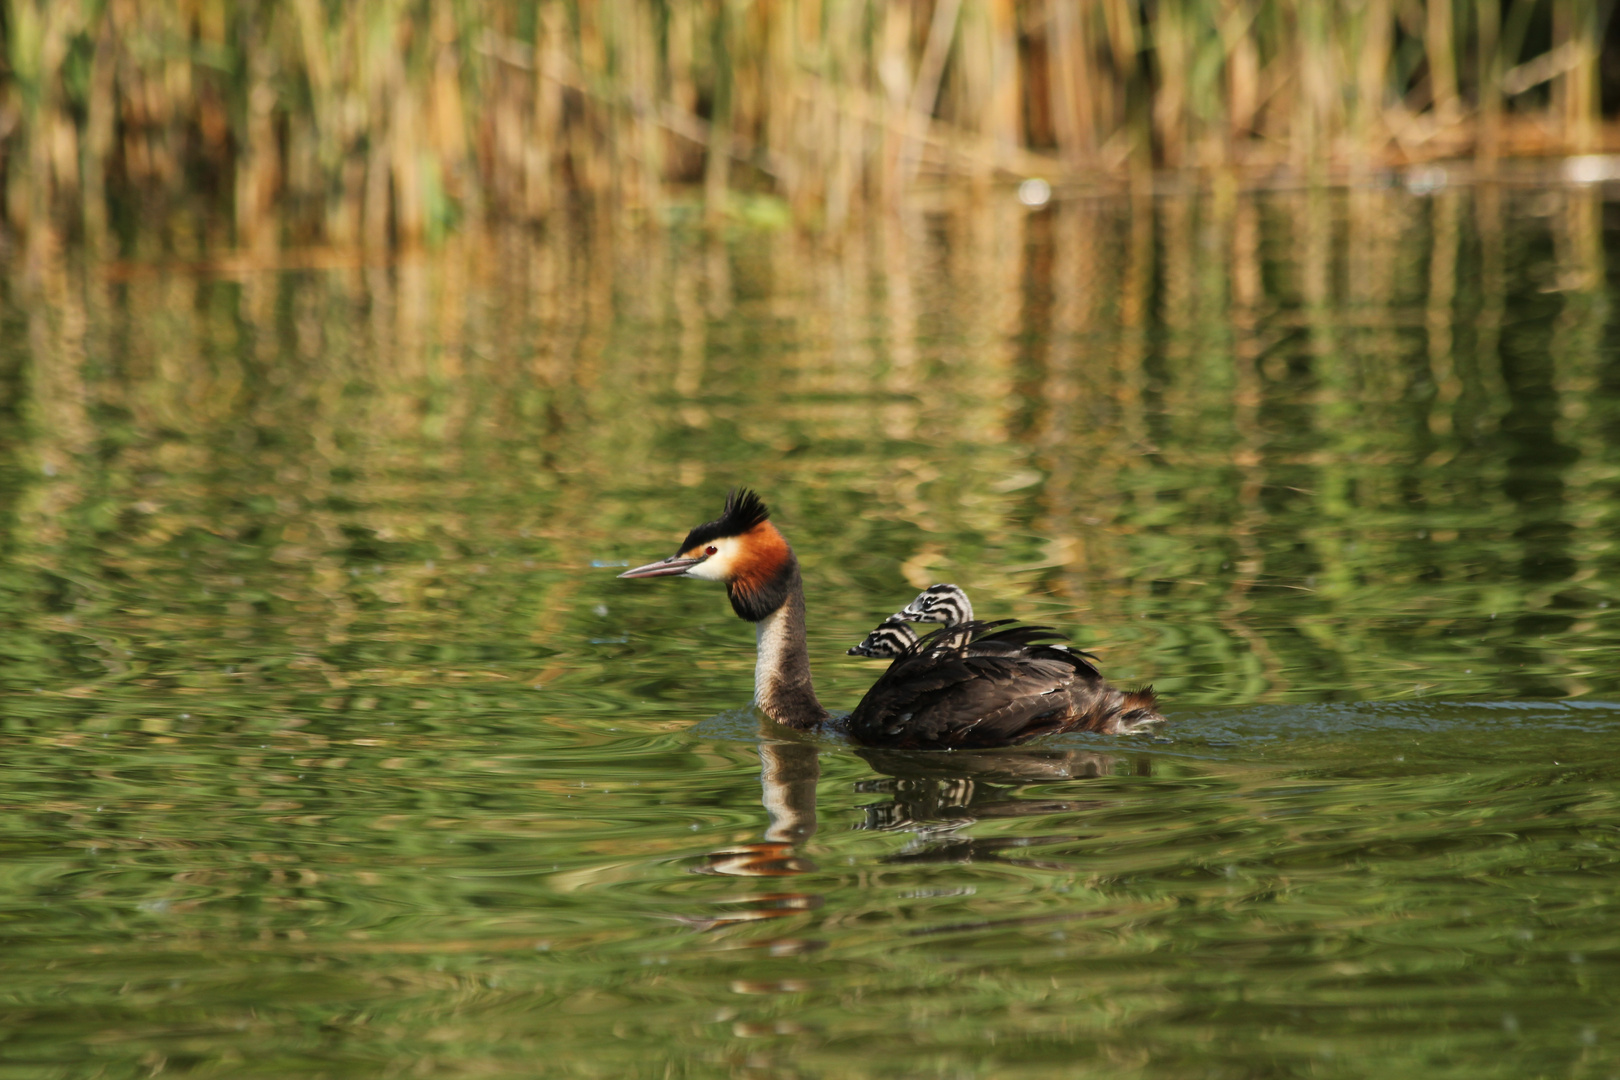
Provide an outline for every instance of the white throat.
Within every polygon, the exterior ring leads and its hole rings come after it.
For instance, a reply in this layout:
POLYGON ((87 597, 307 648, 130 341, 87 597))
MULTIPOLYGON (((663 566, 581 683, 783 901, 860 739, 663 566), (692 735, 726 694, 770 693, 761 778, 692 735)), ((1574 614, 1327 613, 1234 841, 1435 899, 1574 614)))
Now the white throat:
POLYGON ((777 681, 784 662, 784 651, 788 643, 787 608, 786 604, 756 623, 757 657, 754 684, 754 704, 760 705, 767 688, 777 681))

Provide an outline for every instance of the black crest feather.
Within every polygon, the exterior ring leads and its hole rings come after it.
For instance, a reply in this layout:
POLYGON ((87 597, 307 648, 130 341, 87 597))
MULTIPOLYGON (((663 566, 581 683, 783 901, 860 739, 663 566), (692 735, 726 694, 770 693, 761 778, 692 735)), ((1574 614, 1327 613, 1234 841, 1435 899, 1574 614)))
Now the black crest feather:
POLYGON ((716 539, 741 535, 769 519, 769 509, 757 493, 745 487, 738 487, 729 492, 720 517, 692 529, 676 553, 687 551, 716 539))

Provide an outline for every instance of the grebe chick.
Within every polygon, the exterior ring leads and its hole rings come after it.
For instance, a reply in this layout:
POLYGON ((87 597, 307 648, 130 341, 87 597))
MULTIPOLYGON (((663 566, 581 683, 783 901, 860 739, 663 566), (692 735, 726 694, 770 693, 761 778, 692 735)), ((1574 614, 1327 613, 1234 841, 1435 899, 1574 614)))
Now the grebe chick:
POLYGON ((904 650, 917 643, 919 634, 898 614, 889 617, 866 636, 861 642, 847 650, 847 655, 884 659, 897 658, 904 650))
POLYGON ((941 583, 928 587, 892 618, 927 623, 942 623, 948 626, 962 624, 973 621, 974 615, 972 605, 964 590, 953 584, 941 583))
MULTIPOLYGON (((943 628, 905 648, 840 726, 857 742, 875 746, 927 749, 985 748, 1003 746, 1060 731, 1131 732, 1161 721, 1150 688, 1125 694, 1106 683, 1085 655, 1049 644, 1057 634, 1047 628, 975 621, 943 628)), ((725 583, 735 613, 756 625, 755 705, 777 722, 803 731, 826 725, 831 717, 815 696, 809 666, 802 579, 792 548, 771 523, 765 502, 748 489, 733 489, 719 518, 694 528, 673 556, 623 572, 622 578, 689 576, 725 583)))
MULTIPOLYGON (((903 609, 887 618, 857 645, 847 650, 847 654, 872 658, 894 659, 920 637, 909 625, 911 621, 941 623, 948 628, 974 621, 972 605, 964 590, 953 584, 936 584, 925 590, 903 609)), ((1070 651, 1077 651, 1066 645, 1054 645, 1050 647, 1070 651)), ((1082 652, 1078 654, 1094 661, 1096 657, 1092 653, 1082 652)), ((994 644, 987 644, 985 648, 996 652, 994 644)))
POLYGON ((965 591, 953 584, 936 584, 924 590, 904 608, 884 620, 858 644, 847 650, 848 655, 891 660, 919 640, 919 635, 910 627, 909 622, 943 623, 948 627, 972 621, 973 609, 965 591))

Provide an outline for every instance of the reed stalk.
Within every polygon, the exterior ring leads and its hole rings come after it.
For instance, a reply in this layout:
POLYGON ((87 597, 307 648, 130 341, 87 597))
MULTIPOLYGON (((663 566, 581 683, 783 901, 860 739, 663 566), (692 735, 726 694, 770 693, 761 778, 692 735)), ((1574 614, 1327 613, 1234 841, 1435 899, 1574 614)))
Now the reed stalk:
POLYGON ((1475 149, 1481 173, 1487 176, 1494 173, 1500 150, 1502 111, 1500 35, 1501 6, 1498 0, 1477 0, 1476 47, 1478 127, 1475 149))
POLYGON ((655 223, 695 197, 717 223, 758 195, 781 198, 799 223, 839 231, 869 207, 898 207, 919 185, 1038 177, 1070 186, 1112 186, 1150 166, 1333 178, 1469 154, 1481 161, 1620 149, 1620 129, 1603 118, 1605 7, 1591 0, 1026 0, 602 0, 360 0, 339 6, 303 0, 268 6, 243 0, 0 0, 0 184, 9 234, 150 235, 158 247, 175 245, 181 216, 202 222, 202 242, 216 245, 300 242, 407 246, 436 240, 461 221, 547 221, 581 199, 655 223))

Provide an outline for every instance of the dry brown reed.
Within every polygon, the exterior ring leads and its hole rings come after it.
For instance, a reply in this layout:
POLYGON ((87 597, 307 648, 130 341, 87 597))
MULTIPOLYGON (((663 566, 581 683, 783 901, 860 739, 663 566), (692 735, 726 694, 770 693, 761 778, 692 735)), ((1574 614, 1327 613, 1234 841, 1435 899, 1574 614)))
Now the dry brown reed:
POLYGON ((326 5, 315 0, 6 0, 0 8, 0 164, 5 220, 15 232, 62 223, 97 244, 125 223, 164 222, 172 245, 204 227, 231 243, 417 244, 472 218, 543 221, 580 198, 644 221, 665 221, 697 192, 711 221, 761 193, 781 198, 799 224, 833 231, 928 184, 1040 177, 1061 185, 1108 184, 1156 166, 1323 179, 1432 159, 1474 155, 1487 170, 1502 156, 1586 153, 1617 141, 1601 117, 1602 6, 1595 0, 791 0, 749 4, 736 0, 368 0, 326 5))

